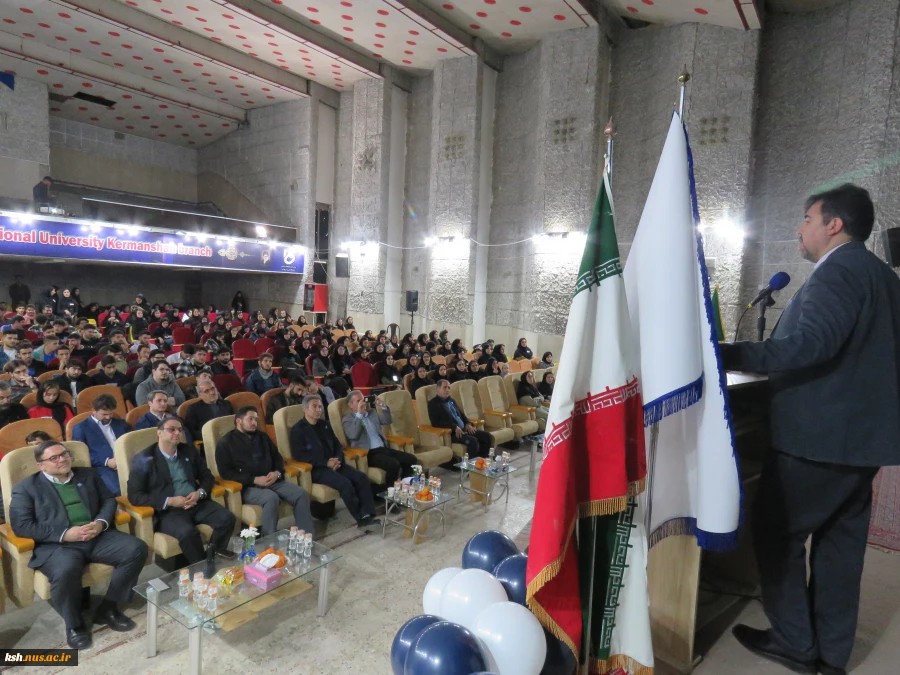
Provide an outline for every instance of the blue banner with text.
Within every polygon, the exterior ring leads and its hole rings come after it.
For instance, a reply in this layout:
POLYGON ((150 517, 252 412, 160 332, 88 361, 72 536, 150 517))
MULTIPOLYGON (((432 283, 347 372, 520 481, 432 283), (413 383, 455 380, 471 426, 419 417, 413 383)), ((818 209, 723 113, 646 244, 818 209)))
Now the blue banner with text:
POLYGON ((140 229, 136 227, 52 217, 4 212, 0 216, 0 253, 7 255, 59 258, 88 261, 101 261, 260 272, 303 274, 305 259, 302 247, 273 242, 257 242, 207 235, 170 233, 140 229))

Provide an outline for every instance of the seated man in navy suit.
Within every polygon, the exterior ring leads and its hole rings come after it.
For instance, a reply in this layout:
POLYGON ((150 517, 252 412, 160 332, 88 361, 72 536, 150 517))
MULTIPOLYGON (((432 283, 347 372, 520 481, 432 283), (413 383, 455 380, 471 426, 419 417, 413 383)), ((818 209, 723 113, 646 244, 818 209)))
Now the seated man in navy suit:
POLYGON ((206 554, 196 525, 207 524, 214 530, 209 544, 218 552, 227 555, 229 542, 235 525, 235 515, 210 498, 215 480, 203 456, 191 445, 182 442, 183 424, 177 416, 166 416, 157 427, 157 442, 134 456, 127 485, 128 499, 134 506, 150 506, 155 510, 154 523, 156 530, 176 538, 189 564, 203 560, 206 554))
POLYGON ((324 408, 319 395, 306 395, 301 403, 306 416, 292 427, 290 434, 290 452, 295 460, 312 464, 311 482, 327 485, 337 490, 352 516, 361 528, 381 524, 375 517, 375 505, 370 483, 366 474, 346 464, 341 443, 335 435, 329 423, 324 417, 324 408))
POLYGON ((81 441, 88 446, 92 465, 110 492, 115 496, 121 496, 116 462, 113 456, 113 450, 116 439, 132 430, 125 421, 115 417, 118 402, 111 394, 102 394, 92 401, 93 416, 74 426, 72 440, 81 441))
POLYGON ((91 646, 91 635, 81 616, 82 576, 87 565, 94 562, 111 565, 114 569, 106 595, 93 617, 93 624, 106 624, 114 631, 125 632, 135 628, 134 622, 119 611, 118 605, 129 601, 148 554, 145 542, 115 529, 116 501, 94 469, 72 466, 72 455, 59 441, 47 440, 34 447, 34 456, 40 471, 18 482, 13 488, 8 519, 16 535, 32 539, 35 543, 29 567, 41 571, 50 581, 53 606, 65 621, 68 646, 74 649, 85 649, 91 646))
MULTIPOLYGON (((158 390, 150 393, 147 400, 150 410, 134 424, 134 430, 139 430, 151 428, 157 428, 160 422, 168 415, 168 393, 162 390, 158 390)), ((192 436, 185 426, 183 442, 193 445, 192 436)))

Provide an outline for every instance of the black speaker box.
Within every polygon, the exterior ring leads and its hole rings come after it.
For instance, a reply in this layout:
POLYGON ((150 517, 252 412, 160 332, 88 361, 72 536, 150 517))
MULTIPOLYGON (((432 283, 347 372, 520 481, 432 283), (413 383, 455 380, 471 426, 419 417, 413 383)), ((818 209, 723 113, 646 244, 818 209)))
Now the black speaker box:
POLYGON ((413 313, 418 311, 418 296, 419 294, 417 290, 406 290, 406 311, 413 313))
POLYGON ((337 278, 349 278, 350 274, 349 269, 349 257, 345 256, 335 256, 335 274, 337 278))

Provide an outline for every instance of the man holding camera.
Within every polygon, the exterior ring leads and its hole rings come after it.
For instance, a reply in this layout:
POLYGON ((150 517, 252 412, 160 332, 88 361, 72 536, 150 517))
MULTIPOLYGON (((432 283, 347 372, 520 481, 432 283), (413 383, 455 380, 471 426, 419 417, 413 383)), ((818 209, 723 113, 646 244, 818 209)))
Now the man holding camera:
POLYGON ((413 476, 412 466, 416 463, 415 455, 389 448, 381 427, 392 423, 391 411, 380 395, 374 398, 376 409, 371 409, 362 391, 354 390, 348 394, 347 401, 350 412, 342 418, 342 424, 349 446, 368 450, 367 460, 370 467, 382 469, 386 472, 385 485, 393 485, 398 478, 413 476))

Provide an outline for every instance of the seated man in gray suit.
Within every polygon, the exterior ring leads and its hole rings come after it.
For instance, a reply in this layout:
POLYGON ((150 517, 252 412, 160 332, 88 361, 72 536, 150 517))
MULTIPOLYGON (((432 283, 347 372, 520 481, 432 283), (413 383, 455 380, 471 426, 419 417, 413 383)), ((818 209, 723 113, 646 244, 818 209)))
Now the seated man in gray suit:
POLYGON ((348 394, 347 401, 350 412, 342 418, 342 424, 349 446, 368 450, 367 460, 370 467, 379 468, 385 470, 385 486, 393 486, 397 478, 412 476, 412 466, 417 463, 415 456, 409 453, 389 448, 381 427, 392 423, 391 411, 380 395, 374 399, 377 410, 369 408, 366 398, 360 390, 354 390, 348 394))
POLYGON ((10 507, 9 520, 16 535, 34 540, 35 544, 29 567, 40 571, 50 580, 52 604, 65 621, 68 646, 74 649, 87 649, 91 644, 91 634, 81 616, 82 576, 87 565, 94 562, 115 567, 106 595, 93 616, 93 624, 106 624, 114 631, 127 632, 135 627, 134 622, 119 611, 118 605, 129 601, 148 554, 145 542, 115 529, 116 501, 94 469, 72 466, 72 454, 58 441, 48 440, 35 447, 33 455, 41 471, 17 483, 13 489, 10 507))

